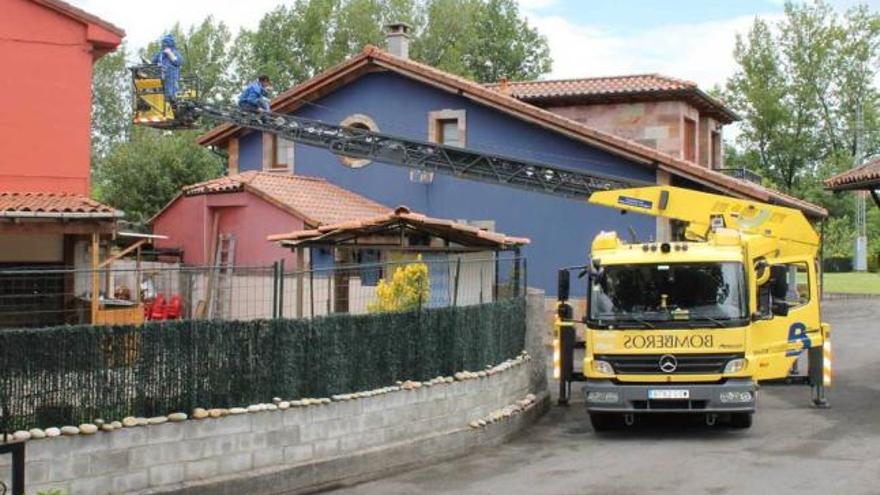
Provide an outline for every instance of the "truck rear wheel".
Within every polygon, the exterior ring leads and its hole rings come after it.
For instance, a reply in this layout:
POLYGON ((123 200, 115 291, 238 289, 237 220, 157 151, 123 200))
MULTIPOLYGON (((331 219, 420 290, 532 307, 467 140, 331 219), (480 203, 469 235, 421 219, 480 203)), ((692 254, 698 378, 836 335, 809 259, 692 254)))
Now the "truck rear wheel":
POLYGON ((620 414, 594 412, 590 412, 589 415, 591 424, 596 432, 610 431, 618 429, 623 426, 623 416, 620 414))
POLYGON ((731 413, 730 426, 737 429, 746 429, 752 427, 753 417, 753 413, 731 413))

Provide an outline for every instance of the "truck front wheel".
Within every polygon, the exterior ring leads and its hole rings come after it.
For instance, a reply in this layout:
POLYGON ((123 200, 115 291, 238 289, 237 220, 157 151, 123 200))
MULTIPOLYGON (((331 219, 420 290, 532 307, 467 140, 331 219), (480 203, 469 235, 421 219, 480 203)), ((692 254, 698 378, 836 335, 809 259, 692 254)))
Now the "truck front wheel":
POLYGON ((589 415, 591 424, 596 432, 610 431, 618 429, 623 426, 623 416, 620 414, 610 413, 590 412, 589 415))
POLYGON ((753 413, 731 413, 730 424, 732 428, 739 429, 746 429, 752 427, 753 417, 753 413))

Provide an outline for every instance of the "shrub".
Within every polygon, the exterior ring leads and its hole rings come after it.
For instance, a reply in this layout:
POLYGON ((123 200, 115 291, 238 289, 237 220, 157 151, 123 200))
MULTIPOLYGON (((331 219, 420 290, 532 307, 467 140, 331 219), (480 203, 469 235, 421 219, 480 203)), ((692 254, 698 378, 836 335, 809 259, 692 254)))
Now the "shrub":
MULTIPOLYGON (((409 311, 419 309, 428 299, 430 295, 428 268, 425 263, 415 262, 394 269, 390 282, 380 278, 377 288, 377 299, 368 305, 368 310, 373 313, 380 312, 392 312, 409 311)), ((417 260, 421 261, 420 255, 417 260)))

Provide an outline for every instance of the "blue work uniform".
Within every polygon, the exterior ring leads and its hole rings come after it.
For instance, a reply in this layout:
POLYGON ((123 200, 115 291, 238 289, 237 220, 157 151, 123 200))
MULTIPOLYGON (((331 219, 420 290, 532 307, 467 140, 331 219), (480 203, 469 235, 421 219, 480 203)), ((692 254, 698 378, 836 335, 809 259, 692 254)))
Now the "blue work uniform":
POLYGON ((176 47, 175 40, 171 34, 164 36, 161 41, 161 50, 153 56, 152 63, 162 66, 162 76, 165 94, 166 98, 173 100, 176 98, 179 89, 180 67, 182 63, 182 58, 176 47), (164 50, 169 47, 174 57, 169 56, 164 50))
POLYGON ((262 109, 269 112, 268 92, 258 80, 256 80, 248 84, 240 95, 238 101, 239 107, 246 110, 255 111, 262 109))

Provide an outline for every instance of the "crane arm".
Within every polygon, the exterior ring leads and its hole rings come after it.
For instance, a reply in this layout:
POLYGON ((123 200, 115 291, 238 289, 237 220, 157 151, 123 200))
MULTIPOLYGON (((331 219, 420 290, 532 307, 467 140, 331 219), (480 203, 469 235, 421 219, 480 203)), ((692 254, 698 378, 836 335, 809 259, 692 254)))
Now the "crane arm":
POLYGON ((183 101, 179 111, 189 111, 197 116, 206 116, 243 127, 271 133, 288 140, 325 149, 335 154, 358 159, 366 159, 403 167, 518 188, 530 191, 577 199, 587 199, 596 191, 606 190, 637 185, 639 181, 604 175, 593 172, 551 165, 379 133, 368 130, 332 124, 279 113, 256 113, 229 106, 215 105, 198 101, 183 101))
POLYGON ((802 213, 796 209, 670 186, 652 186, 648 187, 612 190, 597 192, 588 199, 591 203, 621 210, 688 222, 690 231, 705 237, 711 228, 725 227, 737 230, 743 233, 777 239, 783 251, 815 251, 819 245, 819 236, 802 213))

